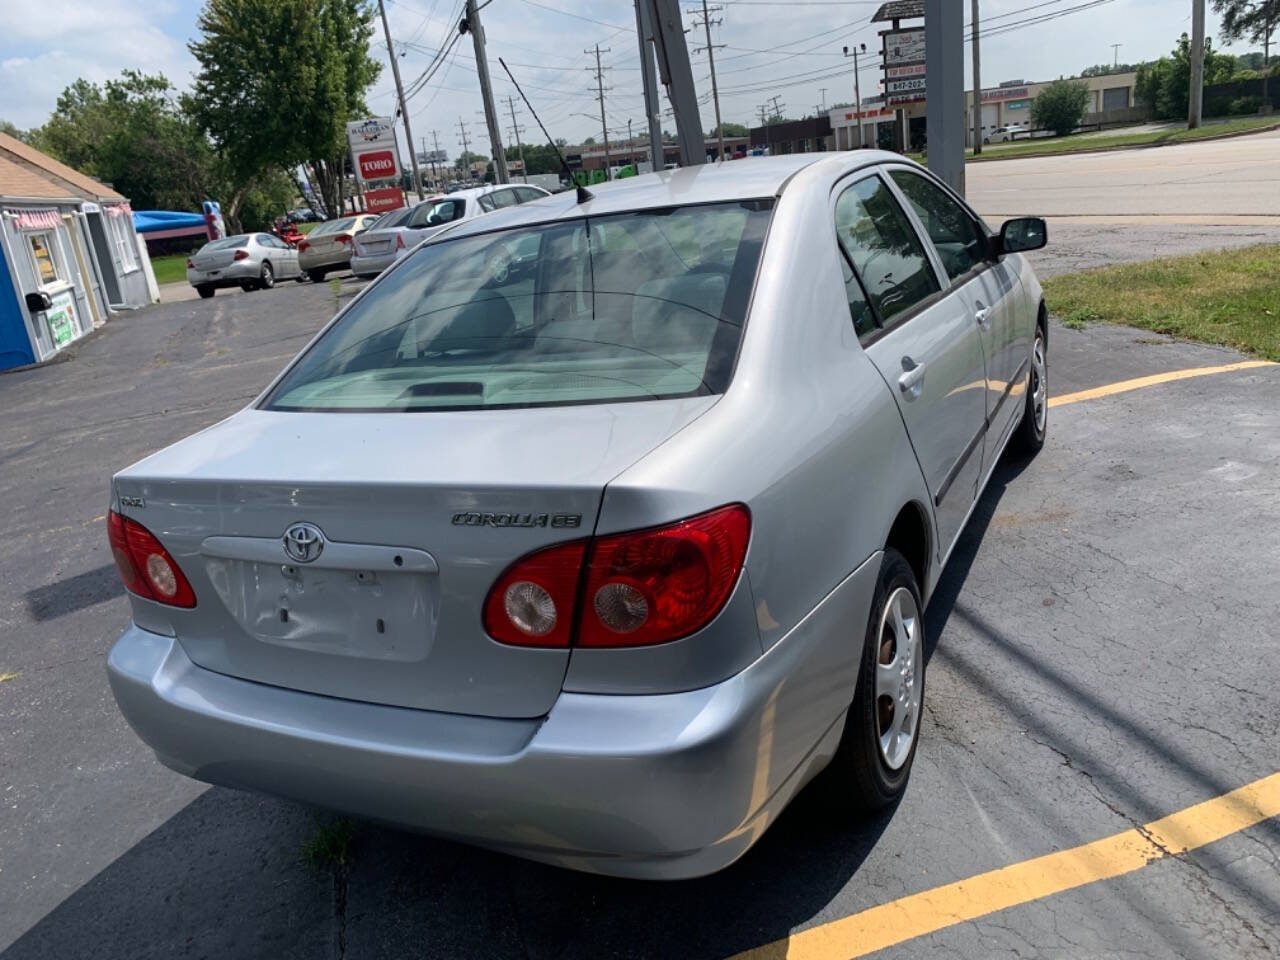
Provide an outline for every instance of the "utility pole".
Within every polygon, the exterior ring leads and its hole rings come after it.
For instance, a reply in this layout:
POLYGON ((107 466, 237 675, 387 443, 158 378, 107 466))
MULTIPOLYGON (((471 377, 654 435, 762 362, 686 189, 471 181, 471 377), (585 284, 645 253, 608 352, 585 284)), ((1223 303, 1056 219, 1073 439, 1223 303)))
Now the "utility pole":
POLYGON ((850 47, 843 47, 843 53, 845 57, 852 56, 854 61, 855 101, 855 109, 857 133, 857 146, 860 150, 864 146, 863 137, 863 126, 861 113, 860 89, 858 59, 859 53, 866 53, 866 43, 857 44, 850 52, 850 47))
MULTIPOLYGON (((437 158, 440 154, 438 139, 438 132, 433 128, 433 142, 435 150, 435 155, 437 158)), ((436 161, 433 157, 433 173, 435 174, 437 181, 437 188, 441 187, 440 178, 436 166, 436 161)))
POLYGON ((1204 44, 1205 38, 1205 0, 1192 0, 1192 34, 1190 56, 1190 77, 1188 129, 1200 128, 1202 116, 1204 44))
MULTIPOLYGON (((715 114, 718 143, 718 157, 722 162, 725 157, 724 138, 723 134, 714 61, 714 49, 721 45, 712 45, 710 29, 713 24, 719 25, 724 21, 718 20, 712 21, 708 15, 712 12, 720 12, 724 9, 718 6, 709 8, 706 0, 702 0, 701 9, 702 23, 693 22, 694 27, 701 25, 705 29, 706 44, 705 49, 708 56, 715 114)), ((697 10, 692 10, 687 12, 696 16, 697 10)), ((695 49, 695 53, 700 51, 695 49)))
POLYGON ((472 34, 475 61, 481 89, 484 109, 495 169, 497 183, 508 183, 509 179, 505 155, 501 142, 490 82, 490 78, 485 49, 484 34, 475 0, 467 0, 465 20, 458 27, 464 32, 468 31, 472 34))
MULTIPOLYGON (((606 180, 612 179, 610 169, 611 163, 609 137, 605 117, 605 108, 604 89, 602 83, 603 70, 600 59, 601 49, 597 43, 594 48, 596 63, 595 71, 598 89, 598 97, 600 108, 600 114, 605 150, 605 168, 606 180)), ((593 51, 588 49, 583 52, 589 54, 593 51)), ((610 52, 610 48, 606 48, 604 52, 610 52)))
POLYGON ((826 101, 825 94, 828 88, 822 87, 820 89, 820 93, 822 101, 821 106, 821 110, 825 112, 826 108, 826 101))
POLYGON ((527 167, 525 163, 523 152, 522 142, 520 138, 520 128, 518 125, 514 109, 514 98, 509 95, 508 102, 512 123, 511 131, 513 136, 516 140, 518 148, 518 155, 520 160, 523 182, 527 184, 527 167))
POLYGON ((757 105, 760 112, 760 121, 762 127, 767 126, 767 104, 757 105))
POLYGON ((1124 44, 1120 43, 1111 44, 1113 51, 1113 68, 1118 67, 1118 49, 1124 44))
POLYGON ((423 199, 424 195, 421 177, 413 144, 409 114, 406 107, 403 89, 398 64, 398 59, 394 52, 383 0, 379 0, 379 9, 383 25, 387 48, 396 88, 400 114, 402 119, 406 137, 406 141, 410 151, 416 191, 419 200, 423 199))
POLYGON ((653 41, 653 29, 651 23, 651 13, 648 2, 642 7, 640 0, 633 0, 636 17, 643 90, 646 110, 646 120, 649 132, 649 155, 653 173, 664 169, 665 157, 660 116, 661 105, 658 97, 654 50, 650 48, 653 41))
POLYGON ((782 117, 782 113, 781 112, 785 105, 778 105, 779 96, 775 95, 769 99, 773 106, 773 116, 776 121, 780 121, 782 117))
POLYGON ((982 111, 980 62, 979 23, 979 0, 971 0, 971 34, 973 85, 973 107, 974 111, 972 127, 973 151, 975 156, 982 152, 983 139, 981 127, 982 111))
POLYGON ((469 180, 471 176, 469 153, 469 142, 467 130, 463 120, 460 116, 459 121, 459 132, 463 150, 460 160, 466 163, 466 179, 469 180))

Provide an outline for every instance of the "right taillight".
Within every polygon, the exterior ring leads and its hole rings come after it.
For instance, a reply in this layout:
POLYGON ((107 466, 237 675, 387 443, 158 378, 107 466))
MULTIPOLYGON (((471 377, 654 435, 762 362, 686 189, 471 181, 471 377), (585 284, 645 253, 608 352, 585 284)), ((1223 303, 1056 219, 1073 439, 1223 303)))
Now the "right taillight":
POLYGON ((108 537, 116 565, 126 589, 138 596, 168 605, 189 608, 196 606, 195 594, 180 568, 160 542, 142 525, 111 510, 108 514, 108 537))
POLYGON ((186 267, 190 269, 194 268, 194 265, 192 259, 188 258, 186 262, 186 267))
POLYGON ((742 569, 750 533, 750 514, 744 505, 734 504, 661 527, 560 544, 526 556, 508 568, 491 589, 484 606, 484 627, 495 640, 515 645, 553 647, 627 647, 666 643, 692 634, 710 622, 724 606, 742 569))
POLYGON ((397 233, 396 238, 396 249, 405 249, 405 245, 403 233, 397 233))
POLYGON ((298 242, 297 249, 300 252, 302 252, 309 248, 310 244, 307 240, 302 240, 298 242))

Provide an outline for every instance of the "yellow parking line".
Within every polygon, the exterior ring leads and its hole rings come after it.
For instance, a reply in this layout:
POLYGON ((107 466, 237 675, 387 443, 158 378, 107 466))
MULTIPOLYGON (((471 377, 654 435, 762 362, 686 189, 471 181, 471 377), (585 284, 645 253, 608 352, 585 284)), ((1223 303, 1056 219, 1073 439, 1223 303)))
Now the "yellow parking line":
POLYGON ((1280 815, 1280 773, 1275 773, 1230 792, 1136 828, 1077 847, 1018 863, 896 900, 792 935, 788 938, 738 954, 733 960, 852 960, 948 927, 1101 880, 1128 874, 1165 857, 1180 855, 1280 815))
POLYGON ((1228 372, 1277 365, 1271 361, 1259 360, 1250 360, 1225 365, 1177 370, 1113 383, 1060 396, 1049 398, 1049 407, 1055 407, 1124 392, 1173 381, 1228 372))

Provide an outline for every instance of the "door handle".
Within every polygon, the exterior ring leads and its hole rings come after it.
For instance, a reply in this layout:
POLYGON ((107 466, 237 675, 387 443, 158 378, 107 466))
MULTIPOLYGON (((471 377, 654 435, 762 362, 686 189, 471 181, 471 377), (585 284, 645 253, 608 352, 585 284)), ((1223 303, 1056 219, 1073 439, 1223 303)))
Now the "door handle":
POLYGON ((925 363, 916 363, 908 356, 904 356, 902 360, 903 372, 898 379, 898 385, 901 392, 908 401, 916 399, 922 391, 925 369, 925 363))
POLYGON ((981 305, 974 313, 974 318, 977 323, 984 331, 989 329, 990 319, 990 308, 981 305))

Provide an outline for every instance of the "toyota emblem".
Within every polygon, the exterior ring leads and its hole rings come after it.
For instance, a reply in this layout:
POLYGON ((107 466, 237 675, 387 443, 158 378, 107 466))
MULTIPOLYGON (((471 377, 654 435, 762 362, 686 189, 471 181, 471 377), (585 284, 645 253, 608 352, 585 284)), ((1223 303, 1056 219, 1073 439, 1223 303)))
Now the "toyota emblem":
POLYGON ((325 539, 320 529, 311 523, 295 523, 287 529, 282 539, 284 550, 289 558, 300 563, 309 563, 318 558, 323 550, 325 539))

